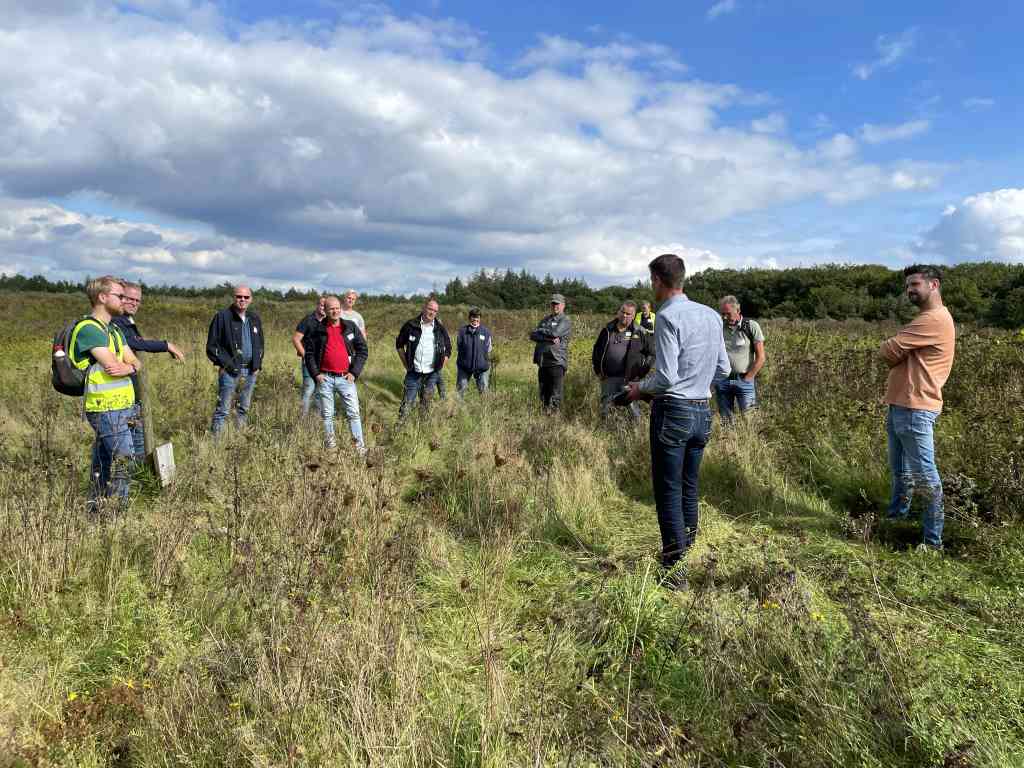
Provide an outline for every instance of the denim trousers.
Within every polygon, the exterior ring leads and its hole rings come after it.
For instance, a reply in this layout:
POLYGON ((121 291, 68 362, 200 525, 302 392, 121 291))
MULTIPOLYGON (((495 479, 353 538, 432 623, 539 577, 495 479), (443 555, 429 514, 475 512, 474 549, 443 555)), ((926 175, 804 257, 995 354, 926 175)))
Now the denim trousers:
MULTIPOLYGON (((626 383, 625 377, 621 376, 606 376, 601 382, 601 390, 600 413, 602 419, 607 418, 613 409, 617 408, 612 401, 615 396, 623 389, 626 383)), ((641 411, 638 402, 634 401, 627 406, 628 411, 632 419, 639 421, 641 418, 641 411)))
POLYGON ((709 404, 705 401, 688 401, 671 398, 659 398, 652 402, 650 425, 650 439, 653 488, 662 543, 661 561, 664 568, 672 568, 694 542, 698 529, 698 473, 704 450, 710 436, 712 418, 709 404))
POLYGON ((718 412, 723 422, 731 422, 734 412, 742 413, 756 406, 756 381, 747 381, 742 378, 724 379, 715 383, 715 396, 718 412))
POLYGON ((405 418, 418 396, 420 400, 420 406, 423 413, 428 411, 434 388, 438 385, 440 378, 440 371, 435 371, 428 373, 421 373, 410 370, 406 374, 404 381, 404 392, 399 414, 399 419, 405 418))
POLYGON ((242 382, 236 407, 236 424, 240 427, 245 426, 250 407, 258 372, 250 371, 248 367, 242 367, 237 375, 232 375, 222 368, 218 380, 218 402, 214 412, 210 430, 215 436, 222 431, 240 381, 242 382))
POLYGON ((461 368, 457 368, 456 387, 457 395, 462 399, 468 387, 468 383, 471 378, 475 381, 478 391, 481 395, 488 390, 489 384, 489 370, 484 371, 468 372, 461 368))
POLYGON ((314 395, 317 389, 317 382, 310 374, 304 362, 300 362, 300 370, 302 379, 301 392, 301 415, 303 418, 308 416, 314 395))
POLYGON ((331 448, 336 447, 335 426, 335 393, 340 397, 348 422, 350 432, 358 450, 362 451, 365 447, 360 415, 358 395, 355 381, 350 382, 342 375, 325 373, 323 381, 317 385, 317 393, 324 429, 326 445, 331 448))
POLYGON ((886 420, 892 492, 888 513, 889 519, 904 519, 909 516, 912 498, 916 494, 923 503, 922 522, 924 544, 934 547, 941 547, 944 516, 943 489, 935 460, 933 431, 939 412, 890 405, 886 420))
POLYGON ((95 432, 95 438, 92 450, 92 464, 90 490, 90 499, 94 501, 98 498, 116 496, 126 501, 129 495, 129 479, 135 463, 135 452, 132 435, 132 423, 138 412, 137 405, 130 408, 101 412, 86 412, 86 419, 95 432))
POLYGON ((141 463, 145 462, 145 440, 141 408, 141 403, 137 403, 133 408, 133 413, 129 420, 132 438, 134 453, 136 462, 141 463))

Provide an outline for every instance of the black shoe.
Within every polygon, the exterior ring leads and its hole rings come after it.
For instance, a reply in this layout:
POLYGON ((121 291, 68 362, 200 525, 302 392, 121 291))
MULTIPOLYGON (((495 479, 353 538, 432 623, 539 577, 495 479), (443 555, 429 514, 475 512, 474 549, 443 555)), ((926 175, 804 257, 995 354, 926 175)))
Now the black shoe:
POLYGON ((689 590, 689 583, 686 574, 686 570, 684 566, 680 565, 676 565, 665 573, 660 586, 673 591, 684 592, 689 590))

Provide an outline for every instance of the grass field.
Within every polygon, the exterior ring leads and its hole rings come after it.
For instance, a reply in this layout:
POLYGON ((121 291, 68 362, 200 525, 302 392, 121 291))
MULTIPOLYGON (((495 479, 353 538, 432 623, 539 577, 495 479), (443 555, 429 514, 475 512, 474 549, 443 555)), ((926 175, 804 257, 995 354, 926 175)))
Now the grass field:
MULTIPOLYGON (((702 531, 689 559, 691 590, 681 593, 659 588, 654 558, 659 542, 650 488, 647 434, 625 423, 599 424, 589 348, 604 318, 578 317, 562 417, 541 416, 526 334, 542 312, 485 315, 496 336, 495 391, 482 402, 472 390, 464 404, 450 399, 395 431, 402 376, 392 338, 416 307, 363 306, 372 355, 359 387, 370 459, 322 451, 320 424, 298 422, 298 364, 287 338, 306 305, 258 305, 269 341, 249 428, 213 444, 206 433, 215 400, 215 375, 202 350, 215 303, 147 297, 138 321, 147 335, 175 340, 190 355, 184 365, 148 356, 157 434, 174 442, 180 478, 164 492, 143 472, 130 513, 94 521, 83 514, 91 433, 72 400, 55 394, 48 384, 48 339, 65 320, 84 310, 84 298, 6 293, 0 313, 0 699, 0 766, 606 766, 1007 766, 1024 766, 1024 445, 1024 342, 1007 332, 964 331, 936 440, 947 497, 947 555, 916 553, 917 527, 879 524, 888 489, 881 368, 872 357, 886 327, 766 322, 768 359, 758 417, 727 433, 716 426, 702 469, 702 531)), ((452 329, 463 310, 441 307, 452 329)))

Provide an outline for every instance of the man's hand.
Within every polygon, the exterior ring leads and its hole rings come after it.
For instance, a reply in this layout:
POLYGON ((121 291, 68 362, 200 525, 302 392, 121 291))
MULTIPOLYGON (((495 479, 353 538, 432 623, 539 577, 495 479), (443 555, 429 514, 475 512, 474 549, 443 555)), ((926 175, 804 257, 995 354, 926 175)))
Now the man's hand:
POLYGON ((355 379, 354 375, 350 373, 346 373, 344 376, 345 380, 351 383, 355 381, 355 379))
POLYGON ((326 378, 325 374, 321 373, 315 377, 315 379, 318 384, 322 384, 326 378))
POLYGON ((634 402, 642 398, 642 394, 638 382, 632 382, 627 384, 628 394, 626 398, 628 402, 634 402))
POLYGON ((555 345, 559 345, 560 343, 560 339, 559 337, 555 337, 552 339, 552 343, 555 345))
POLYGON ((741 377, 745 382, 750 382, 754 381, 755 377, 754 375, 749 374, 745 374, 741 377))
POLYGON ((183 362, 185 358, 184 353, 174 344, 168 341, 167 345, 169 354, 178 362, 183 362))

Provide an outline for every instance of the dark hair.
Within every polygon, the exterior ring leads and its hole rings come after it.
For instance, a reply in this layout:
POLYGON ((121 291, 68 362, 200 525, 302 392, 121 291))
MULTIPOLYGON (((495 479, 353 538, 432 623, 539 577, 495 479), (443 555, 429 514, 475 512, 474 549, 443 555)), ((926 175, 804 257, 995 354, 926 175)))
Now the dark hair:
POLYGON ((662 254, 651 261, 648 266, 652 276, 656 276, 665 285, 671 288, 682 288, 685 280, 686 269, 683 259, 675 254, 662 254))
POLYGON ((941 283, 942 277, 942 273, 940 269, 933 265, 919 265, 915 264, 904 269, 903 274, 904 278, 914 275, 920 275, 930 280, 934 280, 941 283))
POLYGON ((477 307, 471 307, 468 313, 468 318, 481 317, 481 310, 477 307))

